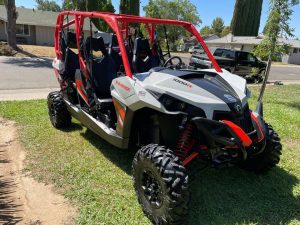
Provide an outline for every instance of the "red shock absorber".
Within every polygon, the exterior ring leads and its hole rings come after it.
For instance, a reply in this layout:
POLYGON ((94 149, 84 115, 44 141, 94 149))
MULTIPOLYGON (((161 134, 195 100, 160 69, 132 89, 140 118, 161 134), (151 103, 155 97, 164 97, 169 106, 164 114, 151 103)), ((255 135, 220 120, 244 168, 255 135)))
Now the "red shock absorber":
POLYGON ((195 128, 194 124, 190 123, 188 123, 185 128, 182 132, 179 137, 179 140, 176 147, 175 153, 179 158, 182 162, 186 159, 190 151, 196 142, 196 141, 193 137, 193 133, 195 129, 195 128))

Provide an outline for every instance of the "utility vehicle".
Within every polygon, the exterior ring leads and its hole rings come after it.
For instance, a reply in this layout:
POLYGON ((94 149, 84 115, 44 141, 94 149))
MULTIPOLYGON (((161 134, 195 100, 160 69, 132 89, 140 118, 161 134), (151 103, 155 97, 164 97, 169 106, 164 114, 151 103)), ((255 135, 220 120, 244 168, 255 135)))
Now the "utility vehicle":
POLYGON ((189 193, 189 183, 188 174, 191 163, 204 160, 215 167, 231 164, 258 173, 266 172, 278 163, 281 152, 281 145, 277 134, 270 125, 263 121, 262 102, 258 102, 256 111, 250 111, 247 99, 251 92, 247 89, 245 79, 220 68, 194 26, 189 22, 96 12, 80 12, 66 11, 59 14, 55 31, 55 47, 56 57, 53 61, 54 70, 61 88, 60 92, 51 92, 48 97, 48 105, 50 120, 54 127, 60 129, 70 126, 72 116, 106 141, 119 148, 125 149, 138 147, 132 166, 133 183, 138 200, 149 219, 156 224, 183 224, 188 211, 189 193), (201 70, 185 65, 180 57, 176 56, 171 57, 169 49, 164 55, 159 40, 168 40, 168 26, 176 26, 178 30, 195 36, 203 48, 211 62, 213 68, 201 70), (107 25, 107 32, 97 31, 93 25, 94 20, 107 25), (148 35, 137 32, 137 24, 142 24, 148 35), (83 32, 84 23, 89 23, 91 32, 83 32))

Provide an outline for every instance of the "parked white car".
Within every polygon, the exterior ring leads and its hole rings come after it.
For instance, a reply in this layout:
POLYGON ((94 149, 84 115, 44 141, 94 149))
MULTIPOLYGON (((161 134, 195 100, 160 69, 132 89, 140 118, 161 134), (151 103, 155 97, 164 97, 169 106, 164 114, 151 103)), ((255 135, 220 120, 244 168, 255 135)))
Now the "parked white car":
POLYGON ((200 46, 193 46, 189 48, 188 52, 192 54, 196 54, 197 53, 201 54, 205 52, 204 51, 202 47, 200 46))

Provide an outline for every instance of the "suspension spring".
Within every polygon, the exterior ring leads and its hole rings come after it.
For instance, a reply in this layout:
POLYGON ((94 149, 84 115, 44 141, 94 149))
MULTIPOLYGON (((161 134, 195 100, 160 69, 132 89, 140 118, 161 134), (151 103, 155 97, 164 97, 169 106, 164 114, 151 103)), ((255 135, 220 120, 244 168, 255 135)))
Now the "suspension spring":
POLYGON ((179 137, 179 141, 177 143, 175 153, 179 158, 182 161, 184 161, 188 155, 193 146, 195 145, 196 141, 193 137, 193 133, 195 129, 195 128, 194 124, 190 123, 188 123, 182 132, 179 137))

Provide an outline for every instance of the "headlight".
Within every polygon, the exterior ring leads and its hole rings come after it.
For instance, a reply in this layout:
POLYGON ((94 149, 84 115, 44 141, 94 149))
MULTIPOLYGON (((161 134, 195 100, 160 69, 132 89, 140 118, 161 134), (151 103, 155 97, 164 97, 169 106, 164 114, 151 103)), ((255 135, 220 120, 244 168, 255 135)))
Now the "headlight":
POLYGON ((186 103, 179 100, 170 96, 166 95, 162 95, 158 100, 161 102, 168 111, 185 111, 186 107, 186 103))
POLYGON ((245 95, 248 97, 246 98, 251 98, 251 92, 246 86, 245 91, 245 95))
POLYGON ((171 96, 164 94, 162 94, 152 90, 148 90, 153 96, 154 97, 169 111, 185 111, 187 104, 186 103, 179 100, 171 96))
POLYGON ((206 118, 206 114, 205 113, 202 109, 184 102, 166 94, 161 94, 151 90, 147 90, 168 110, 169 111, 178 112, 182 112, 187 114, 191 117, 201 117, 206 118))

